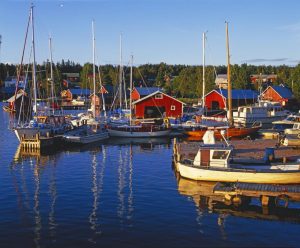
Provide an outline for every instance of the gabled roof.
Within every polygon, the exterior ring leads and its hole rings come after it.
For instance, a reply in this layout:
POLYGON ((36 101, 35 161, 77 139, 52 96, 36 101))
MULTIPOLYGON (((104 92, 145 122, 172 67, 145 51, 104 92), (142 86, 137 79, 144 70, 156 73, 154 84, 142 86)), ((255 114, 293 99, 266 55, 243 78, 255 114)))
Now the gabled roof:
POLYGON ((102 87, 103 87, 107 90, 108 94, 112 94, 114 91, 114 86, 112 85, 102 85, 102 87))
POLYGON ((264 94, 268 89, 268 88, 272 88, 283 98, 287 99, 291 99, 293 96, 291 89, 289 89, 289 88, 282 85, 283 86, 269 86, 262 94, 264 94))
POLYGON ((165 93, 159 90, 158 90, 154 92, 153 93, 146 96, 132 103, 133 104, 135 104, 142 101, 146 100, 146 99, 151 97, 159 93, 160 94, 162 94, 173 99, 174 100, 183 104, 183 105, 187 105, 186 104, 179 100, 169 95, 168 95, 165 93))
MULTIPOLYGON (((247 89, 232 89, 232 99, 257 99, 258 95, 258 93, 256 91, 247 89)), ((214 90, 215 91, 222 96, 226 98, 228 98, 228 90, 226 89, 216 89, 214 90)), ((212 91, 206 94, 206 96, 212 92, 212 91)))
POLYGON ((79 95, 89 95, 91 94, 91 90, 89 89, 69 89, 72 94, 79 95))
POLYGON ((135 87, 135 88, 141 97, 142 96, 146 96, 158 91, 162 91, 163 90, 158 87, 135 87))

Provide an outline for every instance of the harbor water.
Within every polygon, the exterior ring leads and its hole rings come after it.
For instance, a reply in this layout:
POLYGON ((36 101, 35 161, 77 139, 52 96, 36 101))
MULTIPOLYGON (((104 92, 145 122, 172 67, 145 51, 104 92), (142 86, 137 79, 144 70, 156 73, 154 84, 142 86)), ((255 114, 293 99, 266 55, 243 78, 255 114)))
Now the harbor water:
POLYGON ((177 176, 172 165, 172 139, 168 138, 132 140, 126 139, 111 139, 106 142, 77 148, 68 148, 60 150, 51 149, 41 154, 37 152, 25 152, 19 149, 19 142, 12 131, 7 128, 11 120, 9 114, 3 112, 1 104, 0 125, 0 220, 0 247, 230 247, 300 247, 300 208, 298 203, 291 203, 288 209, 270 209, 266 212, 257 204, 241 209, 223 206, 210 206, 201 200, 205 199, 195 192, 195 187, 199 187, 198 183, 185 181, 177 176), (182 183, 186 183, 183 191, 182 183))

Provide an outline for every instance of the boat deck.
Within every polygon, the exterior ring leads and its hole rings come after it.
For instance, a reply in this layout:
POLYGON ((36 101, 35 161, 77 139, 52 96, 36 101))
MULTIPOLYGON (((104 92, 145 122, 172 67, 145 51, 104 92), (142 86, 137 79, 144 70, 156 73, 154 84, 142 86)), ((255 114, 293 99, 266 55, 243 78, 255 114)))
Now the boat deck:
MULTIPOLYGON (((256 161, 262 160, 265 154, 265 149, 271 147, 277 147, 278 143, 277 140, 270 140, 259 139, 255 140, 233 140, 229 143, 234 147, 233 154, 234 158, 243 159, 250 159, 256 161)), ((199 148, 200 144, 204 144, 201 142, 187 142, 185 141, 180 143, 174 142, 174 155, 179 162, 179 158, 194 159, 199 148)), ((274 150, 275 158, 279 160, 280 159, 294 160, 300 156, 299 150, 290 147, 280 146, 274 150)))

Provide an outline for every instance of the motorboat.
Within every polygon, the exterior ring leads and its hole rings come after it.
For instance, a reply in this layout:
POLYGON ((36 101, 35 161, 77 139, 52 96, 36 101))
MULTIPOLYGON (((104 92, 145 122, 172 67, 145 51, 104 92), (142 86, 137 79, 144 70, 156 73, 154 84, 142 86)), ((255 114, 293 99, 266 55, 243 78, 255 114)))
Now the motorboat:
POLYGON ((178 155, 178 151, 175 146, 174 155, 176 168, 181 176, 188 179, 204 181, 229 182, 263 183, 264 184, 270 183, 275 184, 295 184, 300 183, 300 161, 275 161, 268 156, 266 160, 257 161, 252 160, 242 161, 233 157, 232 155, 234 148, 228 144, 216 144, 214 140, 214 131, 208 131, 205 135, 204 139, 206 140, 203 145, 200 146, 196 155, 192 159, 189 154, 181 153, 178 155))

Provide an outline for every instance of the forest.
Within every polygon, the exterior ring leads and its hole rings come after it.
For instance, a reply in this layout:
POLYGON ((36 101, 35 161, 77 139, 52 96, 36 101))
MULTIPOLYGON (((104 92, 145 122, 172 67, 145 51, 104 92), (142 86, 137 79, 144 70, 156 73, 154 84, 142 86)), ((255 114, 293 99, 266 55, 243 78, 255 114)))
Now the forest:
MULTIPOLYGON (((133 81, 135 87, 144 86, 156 86, 160 87, 173 96, 187 101, 200 98, 202 95, 202 76, 203 70, 201 65, 169 65, 164 62, 159 64, 146 64, 133 67, 133 81)), ((258 66, 245 64, 233 64, 231 67, 231 80, 233 89, 249 89, 253 88, 249 77, 254 74, 277 74, 277 79, 275 85, 283 83, 291 88, 296 99, 300 100, 300 64, 293 66, 282 65, 278 66, 266 65, 262 65, 258 66)), ((80 73, 80 82, 77 83, 83 88, 92 88, 92 83, 91 76, 93 72, 92 63, 81 64, 63 60, 53 65, 54 69, 54 79, 57 92, 62 91, 62 81, 64 78, 63 73, 80 73)), ((116 85, 118 81, 120 69, 118 65, 111 65, 107 64, 96 68, 97 84, 99 86, 100 78, 103 85, 116 85)), ((217 74, 226 74, 227 70, 227 66, 223 65, 215 66, 209 65, 205 67, 206 94, 215 88, 215 79, 217 74)), ((50 63, 47 61, 37 66, 37 76, 38 86, 40 90, 47 93, 49 89, 50 67, 50 63)), ((20 66, 1 63, 0 66, 0 85, 3 86, 6 76, 16 76, 20 66)), ((124 65, 123 70, 123 77, 129 89, 130 68, 124 65)), ((30 80, 30 74, 31 68, 27 65, 23 65, 22 73, 25 74, 27 69, 30 80)))

